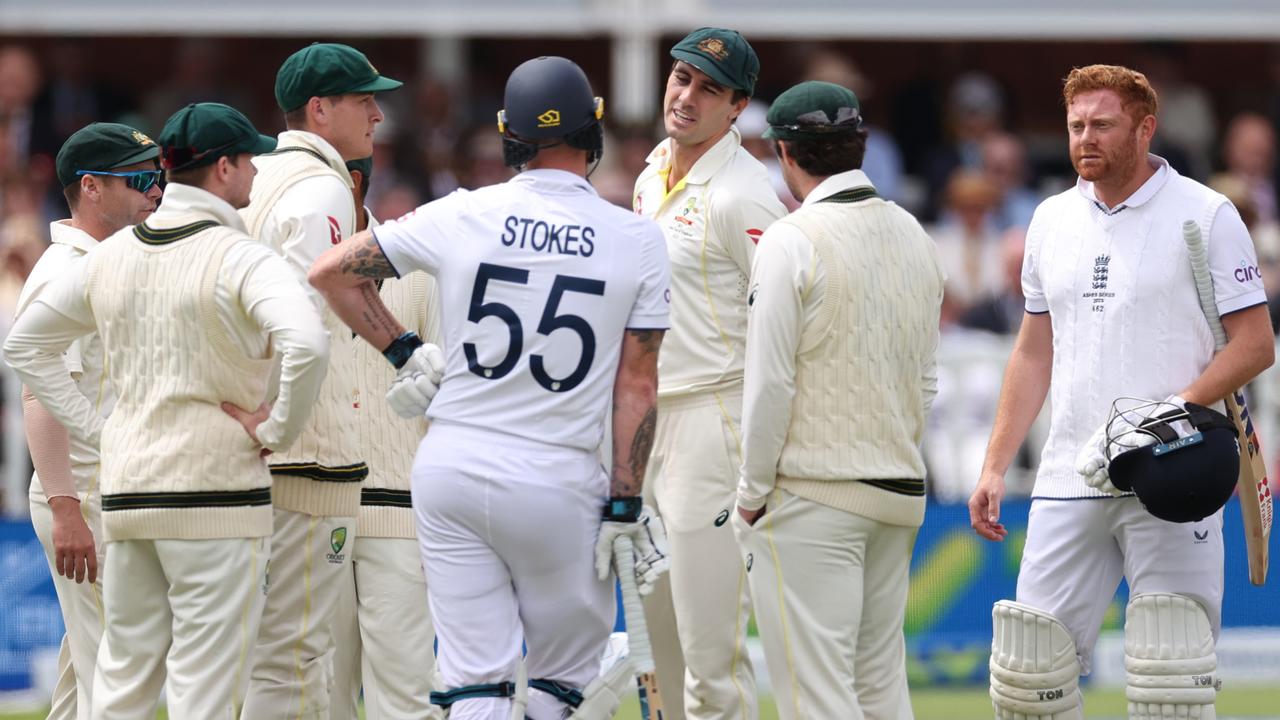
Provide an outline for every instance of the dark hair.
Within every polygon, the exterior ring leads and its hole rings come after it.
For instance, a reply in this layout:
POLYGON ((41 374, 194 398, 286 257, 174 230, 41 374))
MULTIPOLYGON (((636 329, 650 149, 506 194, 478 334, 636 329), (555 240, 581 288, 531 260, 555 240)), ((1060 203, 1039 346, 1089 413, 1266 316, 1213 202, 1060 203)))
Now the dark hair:
MULTIPOLYGON (((216 159, 214 162, 194 168, 178 170, 166 170, 166 183, 176 183, 203 188, 217 164, 216 159)), ((238 155, 224 156, 232 166, 238 167, 238 155)))
POLYGON ((77 177, 77 182, 64 186, 63 190, 63 194, 69 209, 75 211, 78 205, 81 197, 80 177, 77 177))
MULTIPOLYGON (((736 88, 731 88, 727 86, 721 86, 731 90, 731 103, 735 104, 744 99, 750 99, 752 96, 750 92, 736 88)), ((674 59, 667 75, 669 75, 674 72, 678 63, 683 61, 678 59, 674 59)), ((719 83, 713 79, 712 81, 719 85, 719 83)), ((696 69, 692 64, 685 62, 696 69)))
POLYGON ((292 130, 300 129, 304 127, 307 121, 306 104, 284 113, 284 117, 286 128, 292 130))
POLYGON ((825 177, 852 170, 861 168, 865 154, 868 131, 862 127, 853 132, 807 136, 802 139, 774 141, 775 152, 780 154, 777 143, 785 141, 788 153, 801 169, 811 176, 825 177))

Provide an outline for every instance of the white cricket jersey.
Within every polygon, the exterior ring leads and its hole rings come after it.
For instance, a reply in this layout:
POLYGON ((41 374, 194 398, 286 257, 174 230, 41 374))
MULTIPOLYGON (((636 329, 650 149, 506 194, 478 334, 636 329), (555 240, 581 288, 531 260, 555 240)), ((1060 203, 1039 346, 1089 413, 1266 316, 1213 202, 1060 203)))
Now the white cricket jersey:
POLYGON ((1214 355, 1214 341, 1199 304, 1181 225, 1186 220, 1198 221, 1205 239, 1218 310, 1221 316, 1266 302, 1253 243, 1237 211, 1225 197, 1179 174, 1161 158, 1148 156, 1157 172, 1122 204, 1109 210, 1096 200, 1091 182, 1079 181, 1076 187, 1045 200, 1037 209, 1028 231, 1022 278, 1027 312, 1050 314, 1053 338, 1050 429, 1032 496, 1050 498, 1102 497, 1103 493, 1088 487, 1075 469, 1075 458, 1082 445, 1104 421, 1118 396, 1159 400, 1185 389, 1204 371, 1214 355))
POLYGON ((668 397, 740 386, 743 377, 747 323, 747 287, 756 244, 766 228, 787 212, 777 197, 765 167, 742 147, 738 128, 733 127, 695 163, 688 173, 667 192, 667 182, 671 166, 672 140, 663 140, 646 159, 649 164, 636 181, 633 202, 634 212, 657 221, 665 237, 671 264, 672 309, 671 330, 664 339, 659 360, 659 397, 668 397))
MULTIPOLYGON (((20 315, 51 284, 71 271, 99 243, 92 236, 72 226, 70 220, 60 220, 50 224, 51 246, 47 248, 31 271, 21 291, 15 315, 20 315)), ((79 390, 103 418, 108 417, 115 403, 114 389, 105 377, 102 341, 95 331, 75 340, 62 356, 68 372, 72 375, 79 390)), ((72 477, 78 492, 87 492, 95 482, 99 460, 97 444, 89 442, 80 428, 68 428, 72 477)))
POLYGON ((456 423, 593 452, 602 441, 625 329, 664 329, 668 328, 669 284, 664 240, 654 223, 608 203, 580 176, 557 170, 528 170, 507 182, 472 191, 458 191, 372 230, 384 253, 400 275, 420 269, 435 275, 439 283, 446 372, 427 417, 434 422, 456 423))

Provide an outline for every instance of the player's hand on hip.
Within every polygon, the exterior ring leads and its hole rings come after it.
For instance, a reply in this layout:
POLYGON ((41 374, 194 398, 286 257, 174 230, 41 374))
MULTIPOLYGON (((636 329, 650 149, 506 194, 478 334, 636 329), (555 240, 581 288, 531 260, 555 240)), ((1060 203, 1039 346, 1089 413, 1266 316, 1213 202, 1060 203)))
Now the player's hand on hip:
POLYGON ((631 538, 635 557, 635 576, 638 593, 645 596, 652 591, 662 574, 667 571, 669 566, 667 540, 664 526, 661 519, 655 516, 651 508, 645 506, 635 522, 602 521, 595 551, 597 578, 604 580, 608 578, 612 566, 614 540, 620 536, 625 535, 631 538))
POLYGON ((971 525, 978 535, 992 541, 1002 541, 1008 534, 1007 529, 999 522, 1000 514, 1000 504, 1005 491, 1005 483, 1002 474, 988 471, 984 471, 968 502, 971 525))
POLYGON ((744 522, 749 526, 754 526, 765 513, 767 509, 767 505, 754 510, 747 510, 738 505, 736 510, 744 522))
MULTIPOLYGON (((263 445, 257 435, 257 428, 270 417, 271 406, 264 401, 255 411, 248 411, 224 400, 221 404, 221 409, 227 414, 240 423, 254 443, 259 446, 263 445)), ((264 458, 273 453, 269 448, 261 447, 260 456, 264 458)))
POLYGON ((55 568, 59 574, 78 583, 86 581, 92 583, 96 582, 98 570, 96 549, 93 534, 82 514, 79 499, 68 496, 56 496, 48 500, 53 516, 53 526, 52 537, 55 550, 55 568))
POLYGON ((416 348, 405 365, 399 369, 396 377, 386 395, 387 403, 398 416, 408 419, 424 416, 437 392, 445 370, 445 359, 440 347, 428 343, 416 348))

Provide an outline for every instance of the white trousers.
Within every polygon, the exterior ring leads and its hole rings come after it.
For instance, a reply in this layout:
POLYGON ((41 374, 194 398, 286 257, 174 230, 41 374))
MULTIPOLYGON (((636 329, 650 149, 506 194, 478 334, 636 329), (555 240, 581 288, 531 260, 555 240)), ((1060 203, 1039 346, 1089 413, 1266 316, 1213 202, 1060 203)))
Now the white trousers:
MULTIPOLYGON (((425 436, 416 457, 412 477, 413 503, 427 578, 431 610, 439 640, 439 666, 445 690, 515 680, 523 642, 528 647, 525 659, 529 679, 549 679, 581 690, 596 676, 616 615, 613 580, 598 581, 594 568, 594 548, 608 491, 606 477, 596 455, 436 421, 425 436)), ((510 720, 510 699, 487 697, 460 701, 452 706, 450 720, 510 720)))
POLYGON ((269 538, 202 540, 129 540, 109 543, 103 580, 106 622, 94 680, 92 719, 97 720, 150 720, 154 718, 162 686, 166 692, 169 717, 187 720, 235 720, 242 704, 250 659, 266 592, 266 569, 270 546, 269 538))
POLYGON ((333 639, 331 630, 344 570, 355 547, 356 518, 322 517, 275 508, 268 592, 255 650, 244 714, 245 719, 269 718, 274 719, 328 720, 332 685, 333 639))
POLYGON ((749 576, 757 622, 775 694, 779 717, 783 720, 910 720, 913 716, 908 694, 903 626, 908 591, 909 566, 917 528, 890 525, 801 498, 780 489, 771 493, 765 515, 751 527, 734 511, 732 520, 750 567, 749 576))
MULTIPOLYGON (((667 529, 670 553, 670 600, 676 622, 674 628, 661 618, 667 585, 659 585, 645 601, 660 682, 665 678, 662 667, 679 659, 665 648, 677 634, 685 668, 683 680, 683 716, 695 720, 753 720, 758 713, 754 673, 745 645, 751 607, 745 567, 729 519, 735 511, 737 482, 741 460, 739 435, 742 399, 740 392, 714 392, 673 399, 660 399, 654 447, 646 478, 667 529)), ((664 685, 664 697, 671 697, 678 686, 664 685)))
POLYGON ((62 639, 58 663, 58 678, 54 688, 48 720, 87 720, 90 716, 94 670, 103 628, 102 588, 105 554, 101 524, 100 496, 96 493, 81 495, 81 511, 95 538, 99 573, 98 583, 78 583, 59 574, 56 569, 56 552, 53 545, 53 520, 52 511, 37 480, 33 479, 29 500, 32 524, 46 554, 66 631, 62 639))
POLYGON ((434 637, 420 548, 416 539, 361 537, 341 585, 339 604, 333 623, 335 643, 333 691, 330 716, 336 720, 357 718, 358 699, 363 685, 367 720, 441 720, 442 712, 430 704, 431 680, 435 662, 434 637))
POLYGON ((1149 514, 1134 497, 1110 499, 1070 500, 1036 499, 1032 502, 1016 591, 1016 600, 1052 614, 1068 628, 1075 642, 1084 675, 1090 672, 1092 654, 1102 622, 1122 577, 1128 581, 1130 595, 1145 593, 1176 593, 1194 598, 1205 607, 1216 638, 1220 629, 1224 566, 1221 511, 1199 522, 1182 524, 1164 521, 1149 514))

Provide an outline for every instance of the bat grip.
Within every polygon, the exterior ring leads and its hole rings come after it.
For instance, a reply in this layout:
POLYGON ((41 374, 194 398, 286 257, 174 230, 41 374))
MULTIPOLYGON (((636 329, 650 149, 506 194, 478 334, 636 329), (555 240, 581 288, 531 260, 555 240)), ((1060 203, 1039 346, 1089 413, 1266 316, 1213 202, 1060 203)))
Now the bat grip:
POLYGON ((625 622, 628 635, 629 659, 637 674, 653 673, 654 669, 654 662, 641 599, 636 585, 634 552, 631 538, 625 535, 621 535, 614 539, 613 550, 614 562, 620 585, 625 622))

